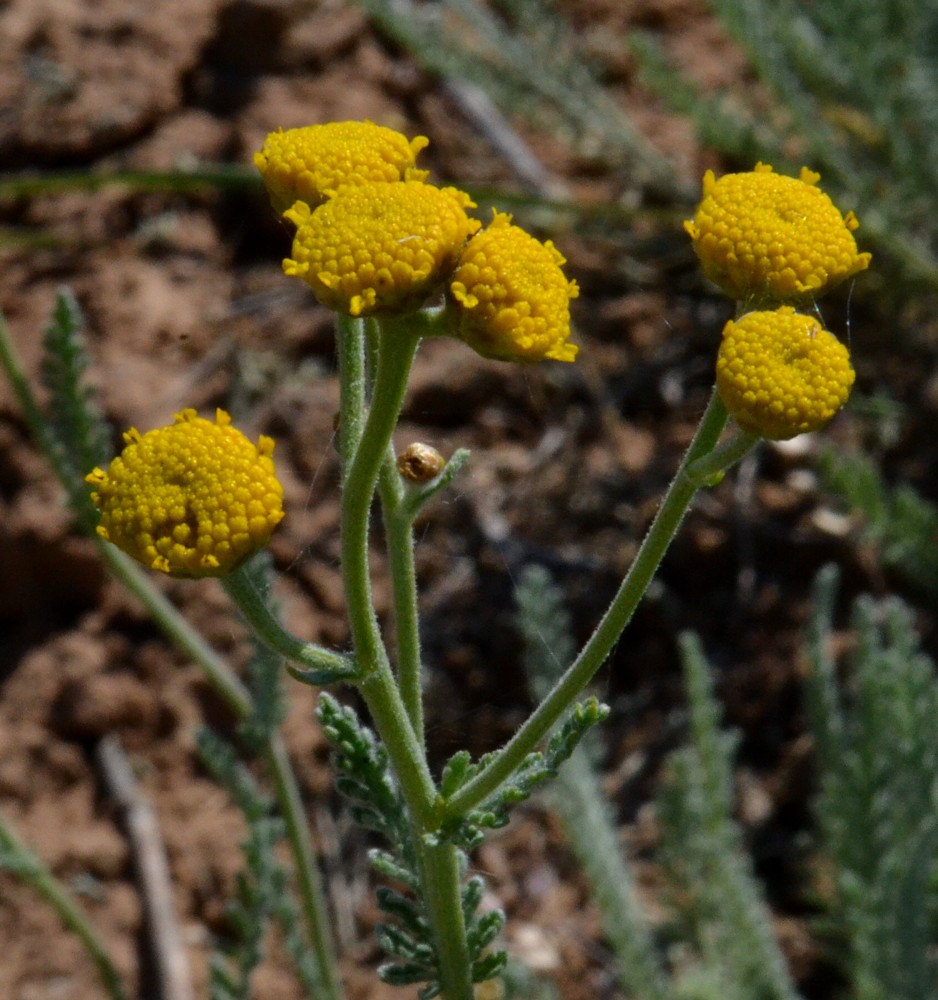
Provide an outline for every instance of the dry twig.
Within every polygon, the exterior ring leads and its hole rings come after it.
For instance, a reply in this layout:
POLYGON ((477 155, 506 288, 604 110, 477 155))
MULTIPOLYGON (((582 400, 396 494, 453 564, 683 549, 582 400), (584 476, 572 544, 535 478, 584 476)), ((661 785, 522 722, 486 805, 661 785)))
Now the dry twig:
POLYGON ((97 757, 108 791, 119 807, 131 846, 136 873, 143 902, 160 1000, 194 1000, 190 968, 177 923, 167 860, 155 812, 150 804, 141 794, 126 755, 116 737, 106 736, 98 744, 97 757))

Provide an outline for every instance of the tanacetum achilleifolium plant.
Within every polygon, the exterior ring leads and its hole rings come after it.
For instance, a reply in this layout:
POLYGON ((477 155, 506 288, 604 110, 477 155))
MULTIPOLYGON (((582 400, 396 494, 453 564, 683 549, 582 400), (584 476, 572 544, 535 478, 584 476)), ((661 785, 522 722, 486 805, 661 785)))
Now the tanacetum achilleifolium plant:
MULTIPOLYGON (((760 164, 750 173, 704 178, 704 199, 687 227, 705 271, 739 303, 737 317, 726 326, 716 365, 716 389, 638 554, 595 630, 505 746, 477 760, 460 750, 435 774, 426 752, 421 651, 412 527, 422 508, 451 482, 469 456, 463 449, 445 460, 431 450, 395 456, 392 440, 416 352, 423 338, 447 337, 492 359, 574 362, 579 348, 571 334, 570 302, 579 294, 556 247, 527 233, 498 211, 486 225, 472 216, 471 198, 456 188, 434 186, 414 162, 427 140, 411 139, 365 121, 273 132, 255 158, 276 208, 293 232, 283 271, 308 283, 318 300, 335 313, 340 388, 341 562, 351 639, 349 650, 332 651, 286 631, 252 574, 250 555, 264 545, 283 514, 270 439, 250 442, 220 410, 211 421, 185 409, 168 428, 125 434, 126 448, 108 467, 88 471, 92 499, 100 512, 99 535, 151 569, 180 576, 218 576, 260 641, 286 660, 290 676, 314 685, 351 685, 371 714, 368 725, 330 693, 320 695, 318 718, 333 748, 339 785, 357 822, 382 838, 370 858, 379 875, 393 883, 378 889, 378 905, 388 919, 376 931, 388 960, 379 973, 389 984, 420 984, 420 997, 473 1000, 479 984, 497 978, 507 958, 495 945, 505 919, 501 909, 480 910, 485 883, 470 872, 468 854, 491 828, 508 823, 510 808, 553 776, 607 709, 593 698, 577 701, 622 634, 698 490, 714 482, 762 438, 784 438, 823 426, 845 402, 854 378, 848 351, 809 314, 797 311, 829 287, 866 268, 870 256, 856 251, 854 215, 843 216, 817 188, 815 174, 781 178, 760 164), (369 516, 376 497, 384 516, 393 609, 391 643, 375 612, 370 571, 369 516), (723 438, 731 416, 738 428, 723 438)), ((236 688, 227 687, 230 703, 245 706, 236 688)))

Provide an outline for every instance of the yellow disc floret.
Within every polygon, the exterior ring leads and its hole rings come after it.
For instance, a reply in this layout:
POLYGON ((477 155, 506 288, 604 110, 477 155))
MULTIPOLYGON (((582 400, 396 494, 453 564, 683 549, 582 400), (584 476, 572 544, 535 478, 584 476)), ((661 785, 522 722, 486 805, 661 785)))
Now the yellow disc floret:
POLYGON ((684 222, 705 273, 732 298, 754 304, 794 303, 814 298, 845 279, 867 268, 872 255, 858 252, 853 232, 859 224, 852 212, 843 217, 828 196, 816 186, 820 176, 803 167, 799 179, 775 174, 770 166, 759 163, 752 172, 729 174, 718 179, 708 170, 703 179, 703 197, 692 220, 684 222))
POLYGON ((423 135, 410 140, 399 132, 365 121, 349 121, 316 125, 269 133, 260 152, 254 154, 254 162, 265 183, 275 211, 280 215, 299 200, 313 207, 319 205, 343 186, 379 181, 423 180, 428 172, 415 169, 416 156, 429 142, 423 135))
POLYGON ((545 359, 573 361, 579 348, 570 342, 570 300, 578 295, 577 284, 565 277, 560 268, 566 261, 550 241, 542 243, 511 222, 511 216, 496 212, 490 225, 471 239, 461 255, 449 289, 457 305, 455 325, 457 335, 483 356, 504 360, 533 361, 545 359))
POLYGON ((127 446, 105 471, 97 467, 85 479, 96 488, 90 496, 102 515, 98 534, 147 566, 180 577, 220 576, 231 571, 264 545, 283 516, 281 486, 276 477, 272 456, 274 441, 263 435, 255 445, 233 426, 226 411, 217 410, 215 422, 199 417, 192 408, 175 415, 175 424, 141 434, 134 428, 123 435, 127 446))
POLYGON ((777 310, 751 312, 725 326, 717 363, 716 387, 728 410, 742 429, 765 438, 782 440, 823 427, 846 402, 855 377, 847 348, 813 317, 796 312, 789 306, 777 310))
POLYGON ((306 279, 322 303, 336 311, 356 316, 400 312, 418 308, 447 278, 466 239, 481 225, 465 213, 473 204, 468 195, 454 188, 440 188, 416 181, 366 183, 342 189, 313 212, 301 201, 284 215, 297 226, 291 257, 282 262, 285 273, 306 279))

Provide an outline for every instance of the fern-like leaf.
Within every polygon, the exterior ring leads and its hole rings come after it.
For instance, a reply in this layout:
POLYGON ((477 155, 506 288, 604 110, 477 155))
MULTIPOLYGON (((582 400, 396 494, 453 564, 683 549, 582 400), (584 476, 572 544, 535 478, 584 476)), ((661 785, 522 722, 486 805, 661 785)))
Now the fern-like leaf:
POLYGON ((70 290, 62 288, 58 293, 51 321, 45 331, 41 369, 42 381, 49 394, 46 430, 50 445, 56 450, 60 465, 66 470, 69 478, 68 491, 70 505, 85 525, 97 523, 97 515, 90 503, 83 479, 95 466, 106 463, 110 452, 110 431, 96 402, 96 391, 86 384, 85 377, 90 361, 83 332, 83 318, 77 302, 70 290))
POLYGON ((236 877, 236 898, 229 904, 227 915, 234 932, 231 939, 225 943, 224 951, 213 954, 210 965, 210 1000, 251 1000, 251 976, 264 957, 264 942, 271 920, 279 911, 283 899, 289 895, 287 874, 275 855, 276 846, 283 834, 283 823, 273 812, 271 803, 262 795, 249 771, 238 760, 233 747, 214 733, 204 729, 199 735, 199 748, 204 763, 213 776, 231 795, 244 815, 248 826, 248 835, 242 846, 246 868, 236 877))
POLYGON ((680 641, 690 708, 691 744, 671 757, 667 779, 660 794, 659 807, 664 833, 664 858, 678 887, 682 890, 707 981, 720 984, 721 996, 741 1000, 757 996, 766 1000, 796 1000, 797 995, 774 935, 770 916, 744 847, 741 831, 733 818, 733 756, 736 738, 720 729, 721 711, 714 692, 711 672, 698 639, 688 633, 680 641))
POLYGON ((828 569, 817 580, 808 651, 812 669, 807 681, 807 704, 818 753, 820 791, 815 804, 826 850, 834 862, 837 890, 836 918, 850 944, 847 971, 857 996, 895 1000, 918 1000, 936 995, 938 975, 931 947, 933 919, 938 909, 938 892, 929 876, 938 866, 938 693, 934 663, 922 654, 909 610, 895 598, 878 605, 866 597, 855 601, 853 621, 857 642, 850 660, 850 687, 841 691, 830 652, 836 575, 828 569))

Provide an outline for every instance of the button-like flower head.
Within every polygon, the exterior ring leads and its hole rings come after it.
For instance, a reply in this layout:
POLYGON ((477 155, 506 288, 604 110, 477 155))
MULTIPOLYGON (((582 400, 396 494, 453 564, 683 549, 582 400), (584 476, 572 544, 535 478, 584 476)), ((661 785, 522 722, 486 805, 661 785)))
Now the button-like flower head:
POLYGON ((307 280, 324 306, 353 316, 401 312, 417 308, 446 280, 466 239, 481 225, 465 213, 473 204, 468 195, 454 188, 440 188, 417 181, 366 183, 345 187, 314 211, 301 201, 283 215, 297 226, 291 257, 283 261, 284 272, 307 280))
POLYGON ((469 241, 461 255, 450 285, 452 295, 458 305, 454 310, 456 334, 481 355, 502 360, 523 361, 553 360, 574 361, 579 347, 569 342, 570 320, 569 302, 579 294, 577 284, 565 278, 561 267, 566 261, 550 241, 542 243, 511 222, 511 216, 495 211, 492 223, 469 241))
POLYGON ((759 163, 752 172, 729 174, 718 179, 708 170, 703 179, 703 197, 692 220, 684 222, 706 275, 735 300, 764 305, 810 300, 849 277, 867 268, 872 255, 858 252, 853 232, 859 224, 852 212, 843 217, 828 196, 816 186, 820 176, 803 167, 799 178, 775 174, 770 166, 759 163))
POLYGON ((283 516, 281 485, 276 477, 272 456, 274 441, 262 435, 256 445, 231 425, 228 413, 217 409, 215 422, 197 416, 195 409, 187 409, 176 415, 174 424, 142 434, 134 428, 124 434, 126 446, 105 471, 97 467, 85 479, 96 488, 91 495, 102 516, 98 534, 149 567, 180 577, 220 576, 231 571, 264 545, 283 516))
POLYGON ((280 215, 300 200, 315 208, 343 186, 379 181, 423 180, 428 172, 415 169, 416 156, 429 142, 421 135, 409 141, 403 134, 367 121, 348 121, 316 125, 269 133, 261 151, 254 154, 254 162, 264 181, 276 212, 280 215))
POLYGON ((855 377, 847 348, 813 317, 796 312, 789 306, 777 310, 751 312, 725 326, 717 363, 716 385, 723 402, 740 427, 749 432, 770 439, 783 440, 818 429, 828 422, 847 400, 855 377))

